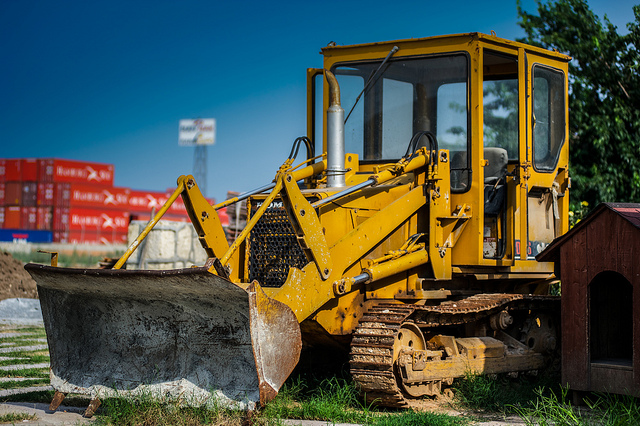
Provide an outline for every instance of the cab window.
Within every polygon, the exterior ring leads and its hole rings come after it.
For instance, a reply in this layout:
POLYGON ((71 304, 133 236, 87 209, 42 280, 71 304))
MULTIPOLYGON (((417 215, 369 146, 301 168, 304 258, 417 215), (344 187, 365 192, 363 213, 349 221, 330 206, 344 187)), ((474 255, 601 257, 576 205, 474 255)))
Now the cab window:
POLYGON ((463 54, 391 59, 376 73, 382 61, 339 64, 332 69, 340 84, 342 105, 345 110, 345 147, 347 151, 357 153, 364 163, 395 162, 405 154, 412 136, 418 132, 428 131, 437 137, 439 148, 451 150, 452 190, 460 192, 469 188, 469 139, 468 124, 469 120, 468 57, 463 54))
POLYGON ((539 171, 554 171, 557 164, 560 152, 565 140, 565 91, 564 87, 565 81, 564 76, 561 72, 542 66, 533 66, 533 164, 535 169, 539 171))

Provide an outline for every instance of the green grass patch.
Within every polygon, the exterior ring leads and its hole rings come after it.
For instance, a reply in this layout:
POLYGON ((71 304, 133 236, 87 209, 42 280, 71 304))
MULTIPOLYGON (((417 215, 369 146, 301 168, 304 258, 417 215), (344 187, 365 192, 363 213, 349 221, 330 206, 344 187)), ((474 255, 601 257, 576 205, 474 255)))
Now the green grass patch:
POLYGON ((39 355, 32 355, 28 352, 12 352, 10 353, 2 354, 2 356, 9 357, 14 357, 17 359, 6 360, 0 361, 0 366, 7 366, 19 364, 26 364, 47 363, 51 362, 49 356, 39 355))
POLYGON ((33 414, 21 413, 9 413, 0 415, 0 423, 13 423, 27 421, 34 421, 38 419, 37 415, 33 414))
POLYGON ((550 425, 587 426, 595 425, 608 426, 636 425, 640 424, 640 404, 638 399, 628 396, 622 396, 610 394, 596 394, 586 400, 586 407, 578 407, 571 405, 568 401, 568 388, 561 388, 559 392, 543 392, 542 388, 537 391, 537 399, 528 407, 514 407, 517 413, 527 425, 536 425, 545 426, 550 425))
POLYGON ((464 425, 471 423, 466 419, 442 414, 427 412, 416 412, 409 410, 389 410, 374 408, 366 404, 363 397, 358 390, 354 382, 346 378, 332 377, 322 379, 304 378, 297 376, 287 381, 276 398, 265 407, 262 414, 268 422, 276 422, 280 419, 294 419, 317 420, 339 423, 355 423, 374 426, 417 425, 441 425, 445 426, 464 425))
POLYGON ((517 407, 527 406, 538 397, 537 389, 542 389, 548 393, 552 389, 559 389, 559 381, 557 376, 553 375, 532 376, 521 375, 516 379, 512 378, 507 375, 487 376, 468 373, 464 378, 456 379, 453 386, 456 398, 456 402, 461 408, 470 410, 505 414, 514 413, 517 407))
POLYGON ((48 368, 41 368, 39 369, 35 368, 26 368, 22 369, 0 372, 5 374, 0 374, 1 377, 15 377, 36 378, 41 378, 48 377, 49 373, 48 368))
POLYGON ((132 426, 136 425, 155 426, 172 426, 225 425, 240 426, 244 424, 256 424, 254 414, 250 412, 228 410, 221 408, 207 406, 193 407, 181 407, 176 401, 164 402, 148 396, 129 398, 109 398, 103 402, 96 421, 97 425, 115 425, 132 426))
POLYGON ((49 378, 48 377, 44 378, 35 378, 31 380, 0 382, 0 389, 6 390, 7 389, 16 389, 34 386, 44 386, 49 385, 49 378))
POLYGON ((342 378, 334 377, 324 379, 319 381, 315 379, 307 379, 297 376, 286 382, 275 399, 266 406, 263 413, 265 417, 272 420, 282 418, 306 419, 311 420, 322 420, 346 423, 365 423, 372 417, 370 410, 364 404, 354 383, 342 378))

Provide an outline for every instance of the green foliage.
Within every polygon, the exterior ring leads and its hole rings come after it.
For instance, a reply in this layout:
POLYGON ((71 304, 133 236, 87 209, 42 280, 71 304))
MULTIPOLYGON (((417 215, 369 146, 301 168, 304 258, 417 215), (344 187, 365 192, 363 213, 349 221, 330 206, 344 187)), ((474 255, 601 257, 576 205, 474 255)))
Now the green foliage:
POLYGON ((508 79, 504 80, 485 81, 483 86, 484 110, 484 146, 505 148, 511 157, 517 156, 518 150, 518 88, 517 79, 508 79))
POLYGON ((589 210, 589 203, 583 200, 582 202, 573 206, 572 207, 569 212, 569 217, 570 229, 576 225, 588 214, 589 210))
POLYGON ((557 377, 549 375, 535 376, 528 376, 522 375, 515 379, 511 378, 506 375, 490 376, 467 373, 463 379, 457 379, 454 383, 455 394, 458 402, 462 407, 478 411, 506 413, 514 412, 516 407, 527 406, 535 399, 539 389, 552 389, 557 382, 557 377))
POLYGON ((640 6, 633 6, 634 21, 627 24, 628 34, 619 34, 617 29, 605 16, 603 22, 590 10, 586 0, 560 0, 545 2, 538 0, 537 15, 524 11, 518 1, 518 12, 521 19, 520 24, 527 34, 525 42, 569 54, 573 58, 569 65, 570 153, 570 163, 572 179, 572 198, 585 201, 594 206, 602 202, 640 202, 640 104, 640 6))

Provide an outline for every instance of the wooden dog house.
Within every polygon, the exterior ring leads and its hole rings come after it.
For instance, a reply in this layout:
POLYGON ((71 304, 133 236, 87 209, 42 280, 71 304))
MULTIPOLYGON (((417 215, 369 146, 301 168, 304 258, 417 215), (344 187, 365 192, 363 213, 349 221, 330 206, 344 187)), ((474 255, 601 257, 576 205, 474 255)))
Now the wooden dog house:
POLYGON ((540 262, 555 261, 555 274, 561 280, 562 296, 561 342, 562 352, 562 384, 576 391, 599 391, 640 396, 640 204, 605 203, 596 207, 594 211, 563 236, 557 238, 536 258, 540 262))

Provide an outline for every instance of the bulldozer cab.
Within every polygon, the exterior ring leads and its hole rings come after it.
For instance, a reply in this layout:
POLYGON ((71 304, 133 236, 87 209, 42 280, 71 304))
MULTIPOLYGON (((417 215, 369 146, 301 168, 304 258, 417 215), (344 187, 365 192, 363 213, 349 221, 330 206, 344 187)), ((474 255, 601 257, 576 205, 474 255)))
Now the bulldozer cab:
MULTIPOLYGON (((426 131, 434 135, 439 149, 449 149, 450 167, 450 194, 452 206, 468 204, 476 217, 462 235, 452 254, 452 264, 463 271, 476 266, 501 266, 532 271, 542 267, 532 259, 551 241, 568 230, 568 166, 567 56, 487 35, 473 33, 460 35, 352 46, 328 46, 323 49, 324 68, 334 73, 339 81, 345 116, 345 150, 359 156, 359 172, 370 172, 386 163, 393 163, 403 156, 413 135, 426 131)), ((308 71, 308 132, 316 147, 316 153, 326 152, 326 110, 328 106, 328 92, 321 69, 308 71)))

